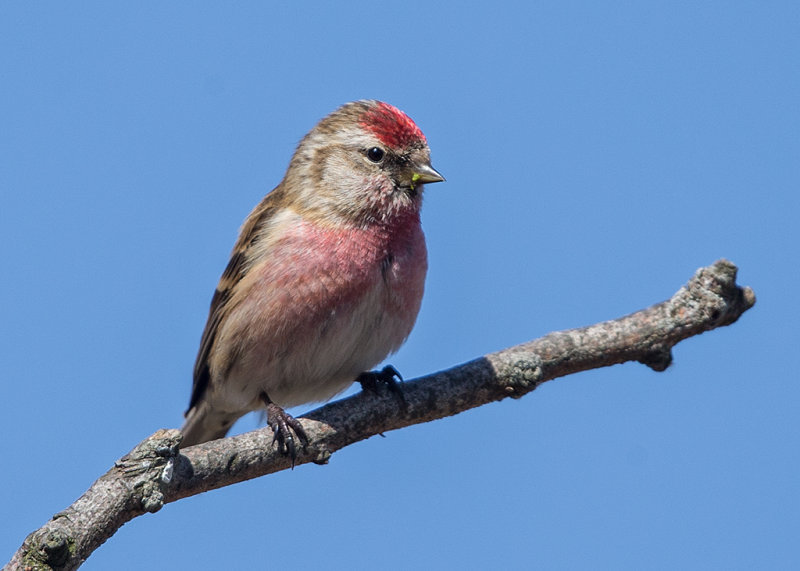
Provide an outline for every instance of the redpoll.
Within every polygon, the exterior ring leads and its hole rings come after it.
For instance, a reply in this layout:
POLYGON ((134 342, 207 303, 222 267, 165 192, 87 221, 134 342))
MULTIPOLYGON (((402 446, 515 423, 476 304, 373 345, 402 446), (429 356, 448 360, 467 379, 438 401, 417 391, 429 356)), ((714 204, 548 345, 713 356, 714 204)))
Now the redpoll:
POLYGON ((268 421, 281 445, 294 455, 294 435, 306 441, 301 425, 282 408, 327 400, 339 393, 403 344, 411 331, 420 308, 427 265, 426 245, 420 222, 423 184, 445 180, 431 165, 426 137, 409 117, 391 105, 376 101, 359 101, 346 104, 319 122, 300 142, 282 182, 259 203, 244 222, 230 260, 216 289, 195 365, 193 390, 183 429, 183 447, 223 437, 238 418, 251 411, 266 409, 268 421))

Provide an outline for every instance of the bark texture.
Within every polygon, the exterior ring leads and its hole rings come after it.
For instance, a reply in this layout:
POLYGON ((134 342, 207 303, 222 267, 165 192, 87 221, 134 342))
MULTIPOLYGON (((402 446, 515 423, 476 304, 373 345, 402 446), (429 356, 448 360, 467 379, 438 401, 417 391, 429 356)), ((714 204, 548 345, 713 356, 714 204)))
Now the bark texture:
MULTIPOLYGON (((699 271, 669 300, 624 317, 582 328, 552 333, 545 336, 403 384, 402 399, 380 394, 361 393, 323 406, 300 419, 311 441, 308 447, 298 455, 296 464, 311 462, 324 464, 336 450, 380 433, 444 417, 508 397, 519 398, 546 381, 581 371, 631 361, 638 361, 657 371, 664 371, 672 361, 671 347, 684 339, 734 322, 756 302, 752 289, 736 285, 737 266, 723 259, 699 271)), ((76 569, 92 552, 115 533, 124 523, 147 512, 157 512, 165 503, 292 467, 292 460, 276 451, 268 428, 179 450, 181 434, 178 430, 160 430, 142 442, 101 477, 77 501, 28 536, 5 569, 76 569)))

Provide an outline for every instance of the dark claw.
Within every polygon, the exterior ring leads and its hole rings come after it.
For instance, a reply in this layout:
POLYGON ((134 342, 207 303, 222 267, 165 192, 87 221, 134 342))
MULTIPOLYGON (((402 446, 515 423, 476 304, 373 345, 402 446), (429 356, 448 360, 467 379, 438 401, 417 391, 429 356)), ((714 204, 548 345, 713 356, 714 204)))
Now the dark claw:
POLYGON ((363 391, 377 392, 379 383, 384 383, 391 392, 400 392, 399 385, 395 379, 399 379, 402 383, 403 378, 396 368, 391 365, 387 365, 382 370, 366 372, 360 374, 356 381, 360 383, 363 391))
POLYGON ((299 421, 284 411, 282 408, 265 398, 266 409, 268 425, 272 428, 274 434, 272 444, 278 442, 279 452, 290 455, 293 469, 297 455, 297 449, 295 443, 295 435, 299 440, 304 449, 309 441, 308 437, 299 421))
POLYGON ((403 381, 402 376, 393 365, 388 365, 379 371, 373 371, 361 373, 356 381, 360 383, 363 391, 377 394, 379 384, 384 384, 391 393, 395 394, 400 401, 404 410, 408 406, 401 387, 397 380, 403 381))

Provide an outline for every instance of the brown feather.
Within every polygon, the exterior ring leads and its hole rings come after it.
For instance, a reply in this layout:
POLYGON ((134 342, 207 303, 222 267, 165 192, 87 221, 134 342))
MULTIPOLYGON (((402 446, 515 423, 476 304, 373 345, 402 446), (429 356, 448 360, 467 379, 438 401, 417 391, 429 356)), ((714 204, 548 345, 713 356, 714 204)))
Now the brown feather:
POLYGON ((236 285, 246 274, 252 249, 259 239, 261 230, 277 209, 283 200, 284 192, 281 184, 262 200, 248 216, 243 224, 233 250, 228 264, 221 277, 212 299, 207 322, 202 335, 199 351, 194 366, 192 391, 189 406, 184 416, 201 400, 211 383, 209 361, 219 327, 227 315, 235 306, 236 302, 231 295, 236 285))

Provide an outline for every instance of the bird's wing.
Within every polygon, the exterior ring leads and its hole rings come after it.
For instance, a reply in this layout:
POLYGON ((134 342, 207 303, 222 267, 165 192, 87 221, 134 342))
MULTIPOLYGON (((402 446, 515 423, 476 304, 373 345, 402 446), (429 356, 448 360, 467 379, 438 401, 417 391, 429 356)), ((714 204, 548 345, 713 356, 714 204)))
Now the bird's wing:
POLYGON ((233 297, 236 286, 246 274, 249 268, 249 259, 253 247, 261 237, 260 231, 275 212, 282 191, 280 186, 265 197, 248 216, 243 225, 227 266, 221 277, 212 299, 207 322, 202 336, 199 350, 194 367, 192 392, 188 412, 203 398, 210 382, 209 358, 214 346, 215 339, 222 323, 234 308, 241 296, 233 297))

